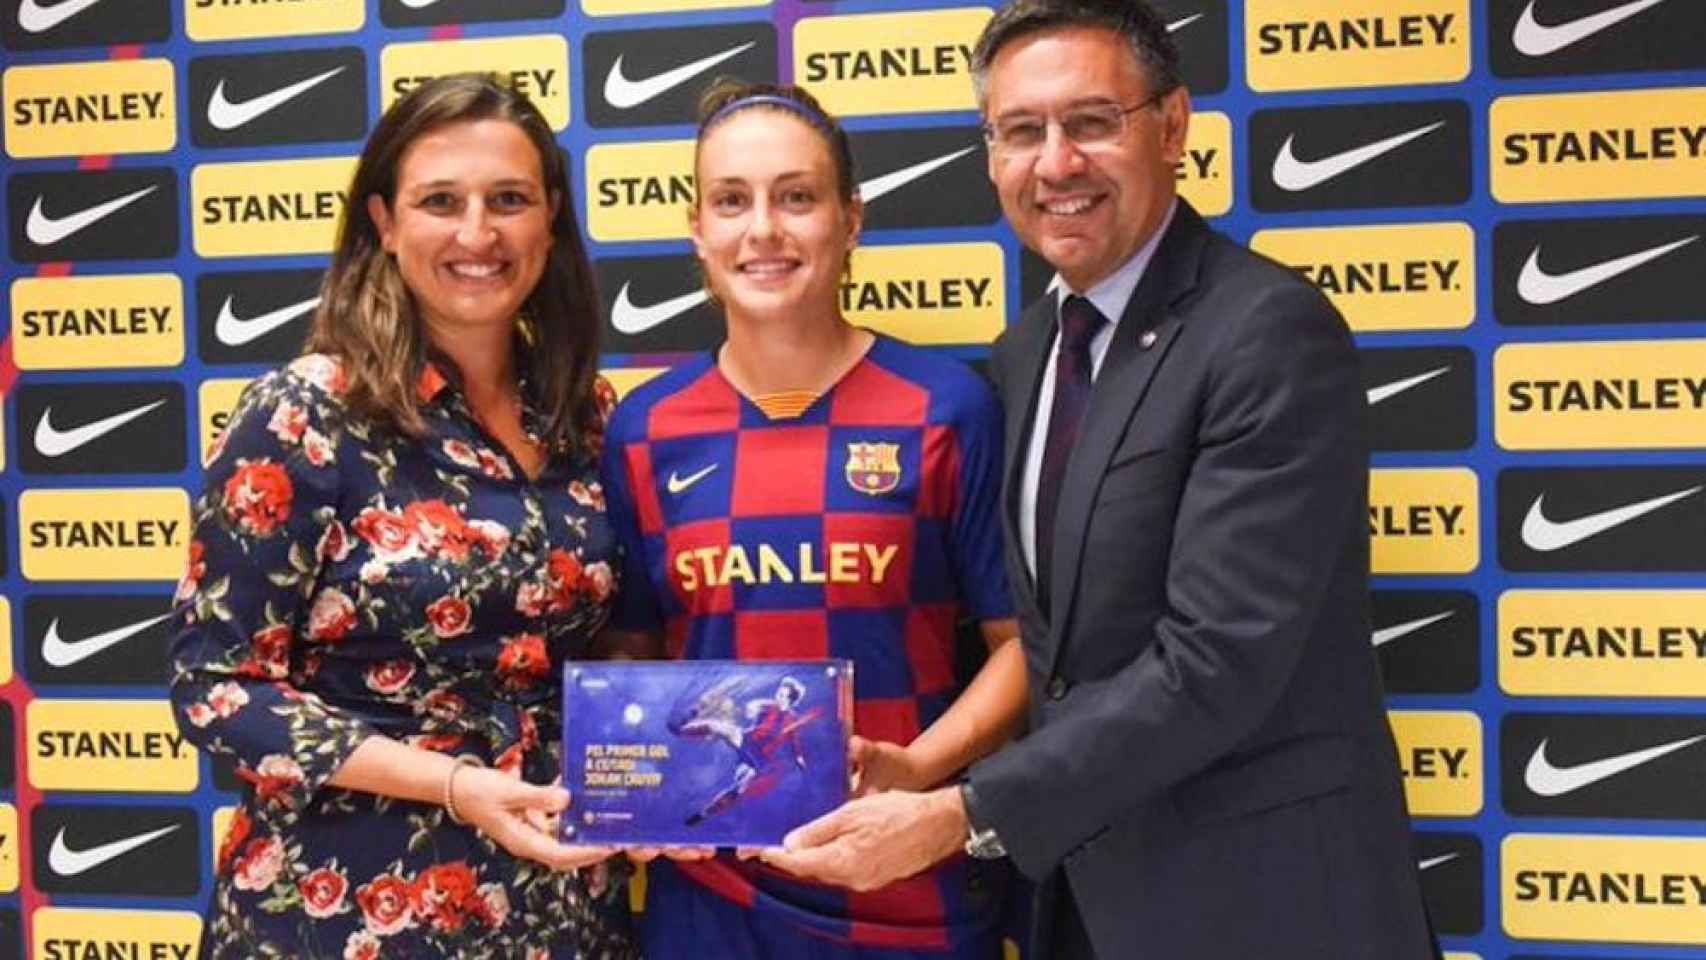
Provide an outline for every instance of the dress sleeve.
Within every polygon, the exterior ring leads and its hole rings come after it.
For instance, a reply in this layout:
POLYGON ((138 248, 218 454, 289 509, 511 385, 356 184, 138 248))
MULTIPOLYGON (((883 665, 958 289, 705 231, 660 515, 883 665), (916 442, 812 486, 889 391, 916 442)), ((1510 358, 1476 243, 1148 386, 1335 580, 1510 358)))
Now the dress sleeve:
POLYGON ((618 405, 609 420, 600 466, 600 478, 606 497, 607 515, 617 538, 621 554, 617 593, 610 623, 614 629, 634 631, 656 631, 662 628, 661 615, 647 567, 644 538, 636 508, 629 450, 629 424, 632 419, 632 408, 618 405))
POLYGON ((348 550, 348 532, 338 517, 339 457, 347 452, 341 405, 321 387, 289 369, 263 376, 245 390, 204 474, 205 489, 193 508, 193 533, 187 570, 176 591, 173 615, 171 698, 178 727, 188 739, 212 753, 233 755, 239 776, 253 785, 261 799, 299 809, 372 731, 362 722, 296 687, 309 643, 333 639, 355 621, 354 605, 338 590, 315 591, 323 559, 348 550))

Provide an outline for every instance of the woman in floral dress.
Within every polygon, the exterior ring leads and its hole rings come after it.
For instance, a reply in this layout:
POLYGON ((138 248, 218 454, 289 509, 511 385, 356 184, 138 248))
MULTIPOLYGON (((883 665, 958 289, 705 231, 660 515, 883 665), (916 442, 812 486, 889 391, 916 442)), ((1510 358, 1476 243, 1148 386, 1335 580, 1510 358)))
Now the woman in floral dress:
POLYGON ((584 657, 608 614, 614 545, 595 468, 611 394, 596 375, 596 304, 561 157, 548 125, 524 97, 482 76, 464 75, 432 81, 402 99, 382 118, 361 155, 305 355, 247 388, 207 467, 186 574, 178 590, 171 695, 181 730, 205 750, 232 758, 247 789, 221 845, 202 954, 222 958, 632 958, 622 885, 607 874, 603 852, 558 844, 551 827, 568 796, 557 786, 560 701, 557 667, 565 657, 584 657))

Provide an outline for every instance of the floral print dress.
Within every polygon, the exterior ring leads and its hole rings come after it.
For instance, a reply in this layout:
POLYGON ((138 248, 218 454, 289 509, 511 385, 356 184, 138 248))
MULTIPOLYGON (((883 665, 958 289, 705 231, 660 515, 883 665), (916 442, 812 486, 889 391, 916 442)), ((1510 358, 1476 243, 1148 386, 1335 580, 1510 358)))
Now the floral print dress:
MULTIPOLYGON (((190 563, 176 596, 171 696, 180 728, 201 748, 231 757, 247 789, 220 849, 202 954, 221 958, 631 958, 623 886, 602 869, 566 874, 514 857, 472 829, 452 823, 440 807, 326 786, 325 782, 365 737, 379 733, 430 750, 472 757, 534 783, 550 783, 559 773, 561 660, 581 655, 608 613, 615 548, 596 475, 597 435, 574 454, 553 453, 535 481, 476 424, 456 386, 429 364, 417 386, 429 432, 416 440, 350 416, 342 403, 343 377, 337 361, 311 354, 255 381, 244 393, 206 471, 206 490, 194 507, 190 563)), ((523 386, 523 428, 536 437, 539 421, 523 386)))

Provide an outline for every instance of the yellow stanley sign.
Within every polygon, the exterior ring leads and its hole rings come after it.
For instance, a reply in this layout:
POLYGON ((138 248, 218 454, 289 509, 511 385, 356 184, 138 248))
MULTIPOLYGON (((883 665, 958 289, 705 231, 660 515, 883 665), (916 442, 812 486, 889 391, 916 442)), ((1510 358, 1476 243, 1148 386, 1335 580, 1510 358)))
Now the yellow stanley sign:
POLYGON ((349 32, 361 28, 365 19, 365 0, 308 0, 304 2, 272 3, 233 3, 228 0, 187 0, 184 24, 186 34, 194 41, 207 41, 349 32))
POLYGON ((111 957, 126 960, 192 960, 196 955, 201 934, 202 920, 197 914, 183 911, 154 911, 49 907, 38 908, 32 915, 33 956, 41 960, 106 960, 111 957))
POLYGON ((1502 841, 1500 853, 1501 912, 1505 933, 1517 939, 1689 945, 1706 941, 1706 838, 1694 837, 1511 834, 1502 841))
POLYGON ((21 370, 49 370, 177 366, 183 361, 185 331, 182 281, 174 273, 76 277, 20 278, 11 285, 12 336, 15 361, 21 370))
POLYGON ((381 51, 382 105, 386 110, 411 89, 435 77, 458 72, 495 73, 532 101, 554 130, 561 131, 569 124, 569 54, 567 42, 560 34, 389 44, 381 51))
POLYGON ((586 231, 593 239, 604 242, 687 238, 687 214, 694 201, 693 140, 594 145, 586 153, 587 205, 586 231))
POLYGON ((199 165, 192 172, 192 229, 195 252, 202 257, 253 256, 326 253, 332 249, 355 163, 354 157, 325 158, 199 165))
POLYGON ((1697 448, 1706 444, 1706 339, 1504 345, 1494 354, 1495 435, 1500 447, 1518 450, 1665 448, 1697 448))
POLYGON ((1706 590, 1513 590, 1502 593, 1498 601, 1498 677, 1501 690, 1520 696, 1677 697, 1706 698, 1706 590))
POLYGON ((252 381, 248 378, 224 378, 204 381, 199 385, 198 396, 200 449, 203 466, 207 464, 214 446, 229 423, 230 416, 244 388, 252 381))
POLYGON ((34 699, 26 707, 29 782, 39 790, 188 793, 196 789, 199 778, 198 750, 179 733, 169 702, 152 700, 123 701, 34 699))
POLYGON ((0 803, 0 894, 12 894, 17 892, 20 878, 18 817, 16 808, 11 803, 0 803))
POLYGON ((165 58, 12 67, 6 70, 0 83, 5 88, 5 151, 12 158, 29 158, 170 151, 176 144, 176 113, 173 63, 165 58))
POLYGON ((1214 112, 1192 114, 1184 155, 1175 167, 1178 192, 1204 216, 1217 216, 1228 212, 1232 207, 1234 191, 1231 124, 1227 114, 1214 112))
POLYGON ((1333 302, 1355 332, 1466 328, 1475 314, 1475 236, 1467 223, 1450 222, 1370 226, 1349 226, 1262 230, 1252 235, 1251 248, 1297 269, 1333 302))
POLYGON ((807 18, 794 25, 794 79, 809 89, 831 113, 845 116, 910 113, 976 109, 969 66, 972 45, 992 13, 987 7, 807 18))
POLYGON ((1478 481, 1476 474, 1467 468, 1430 468, 1426 469, 1375 469, 1370 473, 1369 510, 1372 571, 1379 574, 1469 573, 1479 564, 1478 481))
POLYGON ((1244 5, 1246 65, 1251 88, 1260 92, 1455 82, 1468 76, 1471 55, 1469 0, 1340 0, 1331 4, 1313 0, 1250 0, 1244 5))
POLYGON ((1466 711, 1421 711, 1395 710, 1388 714, 1397 746, 1409 812, 1414 816, 1472 816, 1480 811, 1483 803, 1483 752, 1481 719, 1476 714, 1466 711))
POLYGON ((1679 197, 1692 198, 1706 194, 1706 117, 1700 109, 1700 88, 1678 88, 1611 92, 1529 95, 1498 98, 1489 108, 1491 192, 1498 201, 1508 203, 1679 197))
POLYGON ((916 344, 983 344, 992 341, 1005 324, 1005 292, 1004 253, 995 243, 943 244, 859 247, 854 250, 850 279, 840 287, 841 310, 849 321, 916 344))
POLYGON ((121 489, 39 489, 22 491, 17 500, 21 571, 26 578, 39 581, 122 580, 178 580, 184 567, 190 535, 188 497, 182 488, 125 488, 121 489))

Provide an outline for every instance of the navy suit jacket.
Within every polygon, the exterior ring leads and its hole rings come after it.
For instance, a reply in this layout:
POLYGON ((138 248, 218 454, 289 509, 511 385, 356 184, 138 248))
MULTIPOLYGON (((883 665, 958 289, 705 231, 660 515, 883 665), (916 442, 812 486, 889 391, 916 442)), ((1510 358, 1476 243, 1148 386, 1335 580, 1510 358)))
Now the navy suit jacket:
POLYGON ((1006 557, 1028 662, 1031 732, 970 770, 979 817, 995 828, 1019 869, 1038 882, 1038 932, 1030 957, 1055 957, 1048 922, 1059 896, 1073 896, 1100 959, 1418 960, 1435 956, 1423 909, 1394 748, 1371 644, 1368 567, 1366 404, 1351 336, 1336 310, 1298 275, 1227 240, 1182 201, 1114 333, 1065 474, 1053 540, 1052 617, 1043 617, 1016 542, 1019 479, 1057 312, 1051 295, 1034 304, 994 345, 991 368, 1007 414, 1004 498, 1006 557))

